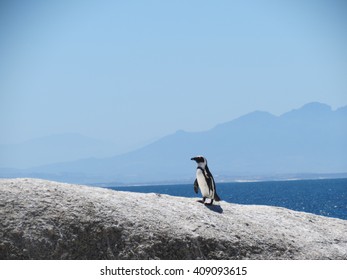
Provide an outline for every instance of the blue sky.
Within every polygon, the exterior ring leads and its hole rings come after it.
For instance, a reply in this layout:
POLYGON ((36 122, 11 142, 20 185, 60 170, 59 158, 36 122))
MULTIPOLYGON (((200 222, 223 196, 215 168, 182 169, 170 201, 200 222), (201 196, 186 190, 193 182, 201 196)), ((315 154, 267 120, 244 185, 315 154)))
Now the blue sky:
POLYGON ((120 152, 181 129, 188 131, 201 131, 255 110, 264 110, 278 115, 312 101, 327 103, 335 108, 347 105, 347 6, 344 1, 329 0, 283 1, 69 1, 15 1, 1 1, 0 8, 0 143, 12 143, 52 134, 75 133, 114 142, 120 152))

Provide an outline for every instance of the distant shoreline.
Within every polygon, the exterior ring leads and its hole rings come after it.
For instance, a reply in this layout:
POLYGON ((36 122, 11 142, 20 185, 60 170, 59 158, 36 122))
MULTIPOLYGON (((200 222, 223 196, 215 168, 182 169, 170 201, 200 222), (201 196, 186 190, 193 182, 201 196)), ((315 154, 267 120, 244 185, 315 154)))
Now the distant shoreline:
MULTIPOLYGON (((347 179, 347 174, 343 173, 342 177, 336 176, 338 177, 325 177, 299 178, 301 177, 293 178, 277 178, 269 179, 271 178, 257 179, 244 179, 224 180, 216 180, 216 184, 233 183, 248 183, 271 182, 279 182, 296 181, 300 181, 323 180, 332 180, 347 179)), ((107 183, 99 183, 87 184, 92 186, 108 188, 117 187, 135 187, 158 186, 166 186, 183 185, 187 185, 192 184, 194 180, 192 178, 192 182, 188 181, 166 182, 132 183, 126 184, 113 182, 107 183)))

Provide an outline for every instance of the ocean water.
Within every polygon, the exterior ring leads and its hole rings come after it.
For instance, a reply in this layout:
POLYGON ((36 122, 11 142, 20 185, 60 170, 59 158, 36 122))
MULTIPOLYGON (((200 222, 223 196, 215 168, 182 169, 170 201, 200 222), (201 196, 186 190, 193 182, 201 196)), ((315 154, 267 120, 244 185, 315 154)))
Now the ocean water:
MULTIPOLYGON (((347 179, 324 179, 320 180, 306 180, 280 181, 229 183, 217 183, 217 192, 222 200, 233 203, 243 204, 279 206, 294 210, 312 213, 325 216, 338 218, 347 220, 347 179)), ((191 197, 200 197, 200 192, 198 195, 194 193, 193 184, 165 185, 141 186, 109 186, 112 190, 146 193, 155 193, 166 194, 174 196, 191 197)))

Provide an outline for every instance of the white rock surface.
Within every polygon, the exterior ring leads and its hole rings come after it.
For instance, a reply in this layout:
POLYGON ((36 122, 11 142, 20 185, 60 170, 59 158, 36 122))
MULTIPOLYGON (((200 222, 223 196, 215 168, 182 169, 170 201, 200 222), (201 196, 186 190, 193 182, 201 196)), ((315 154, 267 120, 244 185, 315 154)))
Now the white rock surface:
POLYGON ((304 213, 276 207, 231 204, 222 201, 219 206, 208 207, 196 202, 196 199, 154 194, 147 194, 120 192, 99 188, 59 183, 35 179, 0 179, 0 259, 7 259, 347 259, 347 221, 304 213))

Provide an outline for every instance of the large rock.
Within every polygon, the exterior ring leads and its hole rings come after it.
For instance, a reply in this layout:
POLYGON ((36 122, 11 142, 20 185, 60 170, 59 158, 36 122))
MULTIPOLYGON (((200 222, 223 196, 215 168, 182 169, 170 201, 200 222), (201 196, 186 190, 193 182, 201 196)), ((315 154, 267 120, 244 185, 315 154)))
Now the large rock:
POLYGON ((347 221, 288 210, 283 208, 264 206, 238 205, 221 202, 219 206, 207 207, 190 198, 173 197, 165 195, 121 192, 98 188, 66 184, 34 179, 1 179, 0 184, 0 259, 347 259, 347 221))

